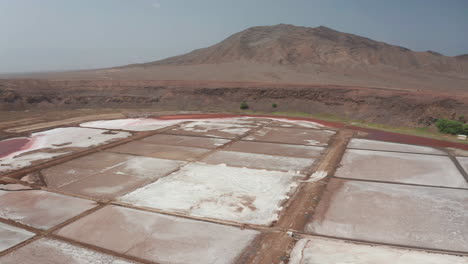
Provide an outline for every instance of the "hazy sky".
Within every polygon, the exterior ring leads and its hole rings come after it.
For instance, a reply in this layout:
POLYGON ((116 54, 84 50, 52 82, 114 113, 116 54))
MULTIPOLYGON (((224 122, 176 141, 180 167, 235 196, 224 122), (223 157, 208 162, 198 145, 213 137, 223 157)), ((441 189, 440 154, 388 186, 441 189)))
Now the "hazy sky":
POLYGON ((251 26, 276 24, 283 23, 315 27, 321 25, 420 51, 433 50, 450 56, 468 53, 468 0, 199 0, 0 0, 0 72, 20 72, 96 68, 157 60, 211 45, 222 40, 228 36, 251 26))

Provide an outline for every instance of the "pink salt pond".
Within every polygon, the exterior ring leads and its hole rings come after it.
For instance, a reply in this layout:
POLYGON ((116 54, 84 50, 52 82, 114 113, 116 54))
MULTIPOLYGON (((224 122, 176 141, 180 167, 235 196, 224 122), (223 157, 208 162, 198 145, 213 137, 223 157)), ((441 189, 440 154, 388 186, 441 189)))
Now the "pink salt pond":
POLYGON ((28 146, 33 140, 30 138, 12 138, 14 139, 3 140, 5 141, 0 141, 0 158, 3 158, 8 156, 14 153, 22 150, 28 148, 28 146))
POLYGON ((69 153, 81 148, 86 148, 103 144, 118 139, 126 138, 132 134, 125 132, 112 132, 107 130, 73 127, 58 128, 40 132, 34 133, 29 137, 14 138, 0 141, 0 172, 9 171, 29 166, 35 162, 48 159, 69 153))

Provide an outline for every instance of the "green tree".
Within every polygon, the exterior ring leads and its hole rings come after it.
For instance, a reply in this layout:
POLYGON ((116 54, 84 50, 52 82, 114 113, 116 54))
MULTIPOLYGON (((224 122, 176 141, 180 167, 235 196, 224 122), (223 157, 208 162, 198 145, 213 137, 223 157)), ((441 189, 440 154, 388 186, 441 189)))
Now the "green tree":
POLYGON ((468 124, 466 124, 463 126, 463 130, 461 134, 468 135, 468 124))
POLYGON ((463 123, 458 121, 447 119, 441 119, 437 120, 436 125, 440 132, 454 135, 457 134, 468 134, 466 130, 466 125, 463 125, 463 123))
POLYGON ((240 109, 244 110, 249 109, 249 108, 248 104, 244 101, 245 102, 241 102, 240 107, 240 109))

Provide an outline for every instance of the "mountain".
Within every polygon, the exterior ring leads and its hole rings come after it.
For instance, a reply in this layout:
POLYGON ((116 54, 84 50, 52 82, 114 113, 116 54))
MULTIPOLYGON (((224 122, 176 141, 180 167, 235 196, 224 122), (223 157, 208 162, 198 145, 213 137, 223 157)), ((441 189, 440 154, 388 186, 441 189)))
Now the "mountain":
POLYGON ((448 57, 434 51, 420 52, 415 52, 403 47, 391 45, 355 35, 341 32, 322 26, 314 28, 293 26, 293 25, 280 24, 275 26, 265 26, 253 27, 233 35, 219 43, 207 48, 196 50, 187 54, 149 63, 140 64, 140 66, 171 65, 188 65, 226 63, 241 61, 279 65, 294 66, 308 64, 347 67, 390 67, 400 69, 413 69, 440 72, 468 73, 468 67, 461 65, 457 58, 448 57))
POLYGON ((103 69, 58 73, 24 75, 19 77, 38 78, 67 79, 145 80, 242 81, 311 84, 332 84, 415 90, 455 91, 468 92, 468 62, 467 55, 451 57, 432 51, 419 52, 352 34, 340 32, 323 26, 313 28, 279 24, 280 25, 252 27, 237 33, 212 46, 192 51, 192 52, 158 61, 103 69))

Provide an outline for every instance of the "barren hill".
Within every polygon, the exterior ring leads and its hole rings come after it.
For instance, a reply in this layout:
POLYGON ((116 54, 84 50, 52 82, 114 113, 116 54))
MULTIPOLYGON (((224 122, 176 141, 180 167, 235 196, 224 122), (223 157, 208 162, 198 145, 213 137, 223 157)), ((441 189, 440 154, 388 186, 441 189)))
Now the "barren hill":
POLYGON ((347 68, 388 67, 404 70, 423 70, 433 72, 468 73, 468 65, 459 62, 456 58, 444 56, 434 51, 420 52, 415 52, 405 48, 376 41, 363 37, 351 34, 339 32, 323 26, 312 28, 281 24, 274 26, 253 27, 233 35, 221 42, 208 48, 196 50, 190 53, 155 62, 142 64, 138 66, 173 65, 188 65, 226 63, 240 61, 295 66, 305 64, 309 64, 347 68))
POLYGON ((322 26, 313 28, 281 24, 281 25, 252 27, 231 36, 217 44, 182 55, 154 62, 135 64, 112 68, 73 72, 25 75, 31 78, 75 79, 140 80, 204 80, 227 81, 249 81, 308 84, 329 84, 408 89, 409 90, 426 90, 467 92, 468 88, 468 60, 465 55, 451 57, 432 51, 418 52, 351 34, 341 32, 322 26))

